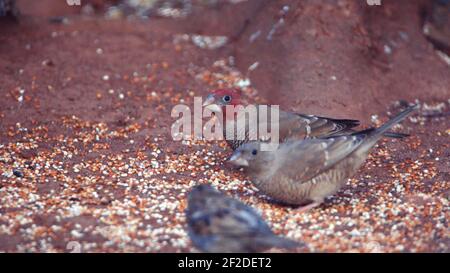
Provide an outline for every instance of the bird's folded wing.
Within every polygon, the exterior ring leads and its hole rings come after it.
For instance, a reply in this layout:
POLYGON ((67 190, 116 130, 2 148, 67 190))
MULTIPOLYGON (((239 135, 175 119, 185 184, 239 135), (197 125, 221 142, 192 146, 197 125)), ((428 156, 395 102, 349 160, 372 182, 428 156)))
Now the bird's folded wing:
POLYGON ((283 162, 283 175, 287 176, 301 183, 306 182, 329 169, 352 153, 364 141, 366 134, 361 134, 357 135, 353 135, 325 138, 327 139, 308 139, 301 141, 291 141, 283 144, 277 152, 280 157, 285 159, 283 162))
POLYGON ((291 113, 280 111, 280 121, 279 125, 280 131, 280 139, 300 139, 309 138, 330 136, 337 133, 342 133, 360 124, 357 120, 335 119, 317 116, 291 113))
POLYGON ((335 119, 324 117, 309 115, 296 114, 300 117, 298 118, 306 119, 310 128, 311 133, 309 137, 327 136, 348 130, 359 125, 359 121, 355 120, 343 119, 335 119))

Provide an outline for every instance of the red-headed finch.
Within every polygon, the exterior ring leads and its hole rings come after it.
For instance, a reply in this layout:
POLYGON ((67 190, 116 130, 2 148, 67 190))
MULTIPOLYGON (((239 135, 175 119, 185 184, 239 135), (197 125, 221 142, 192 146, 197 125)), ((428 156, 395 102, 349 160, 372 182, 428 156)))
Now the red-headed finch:
MULTIPOLYGON (((359 121, 346 119, 336 119, 324 117, 283 111, 279 109, 279 119, 278 123, 279 133, 279 141, 283 142, 288 139, 300 139, 331 136, 332 135, 346 132, 350 129, 359 125, 359 121)), ((241 105, 245 107, 249 104, 242 98, 240 91, 233 89, 221 89, 213 91, 208 95, 203 105, 215 113, 220 115, 226 123, 222 125, 225 138, 227 133, 235 137, 232 139, 226 139, 230 147, 234 150, 244 143, 249 142, 249 131, 248 127, 243 128, 239 131, 237 125, 240 119, 245 119, 246 124, 258 124, 260 117, 258 115, 252 119, 247 115, 238 116, 226 115, 226 105, 235 106, 241 105), (233 126, 226 126, 230 118, 236 120, 233 126)), ((270 114, 270 105, 267 111, 270 114)))

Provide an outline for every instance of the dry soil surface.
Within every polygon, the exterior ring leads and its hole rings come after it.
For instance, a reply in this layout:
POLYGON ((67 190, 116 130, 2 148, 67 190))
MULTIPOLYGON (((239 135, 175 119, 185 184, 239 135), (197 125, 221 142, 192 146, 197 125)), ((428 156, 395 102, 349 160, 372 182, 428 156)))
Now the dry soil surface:
POLYGON ((77 10, 48 0, 32 6, 31 1, 18 1, 22 11, 20 22, 0 22, 0 248, 3 252, 69 252, 79 245, 82 252, 184 252, 195 251, 186 234, 185 220, 186 194, 193 185, 208 182, 257 209, 277 233, 308 244, 297 251, 340 252, 449 252, 448 218, 450 135, 449 108, 450 68, 423 36, 420 24, 421 1, 410 1, 402 6, 389 1, 373 10, 350 1, 250 1, 218 8, 194 8, 193 15, 178 20, 155 17, 148 19, 105 19, 102 12, 92 15, 79 15, 77 10), (348 182, 347 186, 320 206, 305 213, 296 213, 295 208, 281 205, 258 193, 243 173, 225 164, 231 150, 222 142, 184 141, 175 143, 170 136, 172 107, 180 103, 192 106, 194 96, 205 96, 210 90, 219 87, 241 87, 250 101, 279 103, 281 108, 309 113, 361 119, 364 127, 378 125, 400 110, 406 102, 418 100, 422 109, 395 129, 412 135, 404 140, 386 139, 379 143, 357 175, 348 182), (228 44, 218 49, 203 49, 193 42, 193 34, 224 35, 230 38, 228 44), (66 14, 69 24, 54 24, 48 17, 66 14))

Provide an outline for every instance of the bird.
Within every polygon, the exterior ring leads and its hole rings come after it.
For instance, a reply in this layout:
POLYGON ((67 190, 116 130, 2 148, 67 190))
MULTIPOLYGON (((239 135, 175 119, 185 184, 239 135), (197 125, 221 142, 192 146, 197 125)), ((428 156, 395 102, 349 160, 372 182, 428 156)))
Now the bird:
POLYGON ((282 203, 300 206, 299 211, 304 212, 321 204, 327 196, 333 195, 346 183, 347 179, 353 176, 365 161, 371 149, 384 134, 388 130, 412 113, 419 106, 415 105, 407 108, 399 114, 378 128, 371 128, 350 134, 331 137, 289 141, 279 144, 278 149, 271 151, 260 151, 261 142, 253 141, 243 145, 234 152, 229 160, 233 164, 243 168, 251 178, 252 183, 264 194, 282 203))
MULTIPOLYGON (((359 120, 343 119, 336 119, 318 116, 290 112, 279 110, 279 120, 278 124, 279 132, 279 141, 283 142, 288 139, 301 139, 326 136, 344 132, 349 129, 359 125, 359 120)), ((236 118, 235 125, 244 119, 247 125, 254 121, 257 125, 260 118, 257 111, 257 120, 250 119, 249 115, 245 115, 234 117, 226 114, 227 105, 236 106, 241 105, 245 107, 249 104, 242 97, 242 92, 237 89, 220 89, 211 91, 202 105, 217 115, 224 117, 226 123, 222 125, 224 136, 230 135, 234 137, 231 139, 226 138, 227 143, 234 151, 243 144, 249 141, 258 139, 257 137, 251 138, 248 126, 239 131, 237 126, 226 126, 227 123, 236 118)), ((266 113, 270 113, 271 107, 269 106, 266 113)), ((271 123, 270 116, 267 121, 271 123)))
POLYGON ((188 233, 195 247, 204 252, 248 253, 261 252, 274 247, 288 249, 292 249, 300 246, 301 244, 295 241, 275 235, 268 225, 254 209, 235 199, 230 197, 219 191, 209 184, 200 184, 192 188, 188 195, 188 206, 186 210, 186 216, 188 229, 188 233))
MULTIPOLYGON (((245 121, 245 124, 255 124, 259 125, 261 119, 258 112, 256 112, 256 118, 248 115, 227 115, 226 110, 228 105, 235 106, 241 105, 245 107, 249 104, 242 97, 242 92, 237 89, 218 89, 212 91, 206 98, 202 105, 220 117, 221 121, 225 116, 225 123, 221 122, 224 136, 232 136, 231 138, 225 137, 227 143, 234 151, 243 144, 253 140, 268 141, 263 135, 254 135, 248 126, 240 128, 237 124, 245 121), (231 123, 234 119, 236 123, 231 123), (227 126, 227 123, 233 125, 227 126)), ((279 142, 283 142, 295 139, 299 140, 311 138, 329 137, 334 135, 349 134, 355 132, 352 128, 359 126, 359 121, 352 119, 338 119, 320 116, 304 114, 279 110, 278 129, 279 127, 279 142)), ((386 136, 397 138, 401 138, 407 136, 406 134, 386 132, 386 136)), ((269 114, 266 126, 272 128, 268 125, 272 121, 269 114)), ((270 113, 271 107, 269 106, 266 113, 270 113)), ((260 132, 257 127, 256 132, 260 132)))

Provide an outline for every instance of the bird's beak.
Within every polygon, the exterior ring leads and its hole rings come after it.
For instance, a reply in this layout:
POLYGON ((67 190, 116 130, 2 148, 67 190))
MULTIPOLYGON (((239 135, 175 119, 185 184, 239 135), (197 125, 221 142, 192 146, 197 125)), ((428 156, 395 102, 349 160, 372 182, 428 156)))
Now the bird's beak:
POLYGON ((239 151, 237 151, 230 157, 229 162, 237 166, 242 166, 246 167, 249 166, 248 160, 244 159, 241 152, 239 151))
POLYGON ((215 98, 214 94, 209 94, 206 98, 207 99, 203 102, 202 106, 204 107, 212 104, 215 102, 215 98))
POLYGON ((216 113, 218 112, 222 112, 222 110, 220 106, 215 103, 215 96, 212 94, 211 94, 207 96, 205 101, 203 102, 202 106, 207 108, 208 109, 212 112, 216 113))

